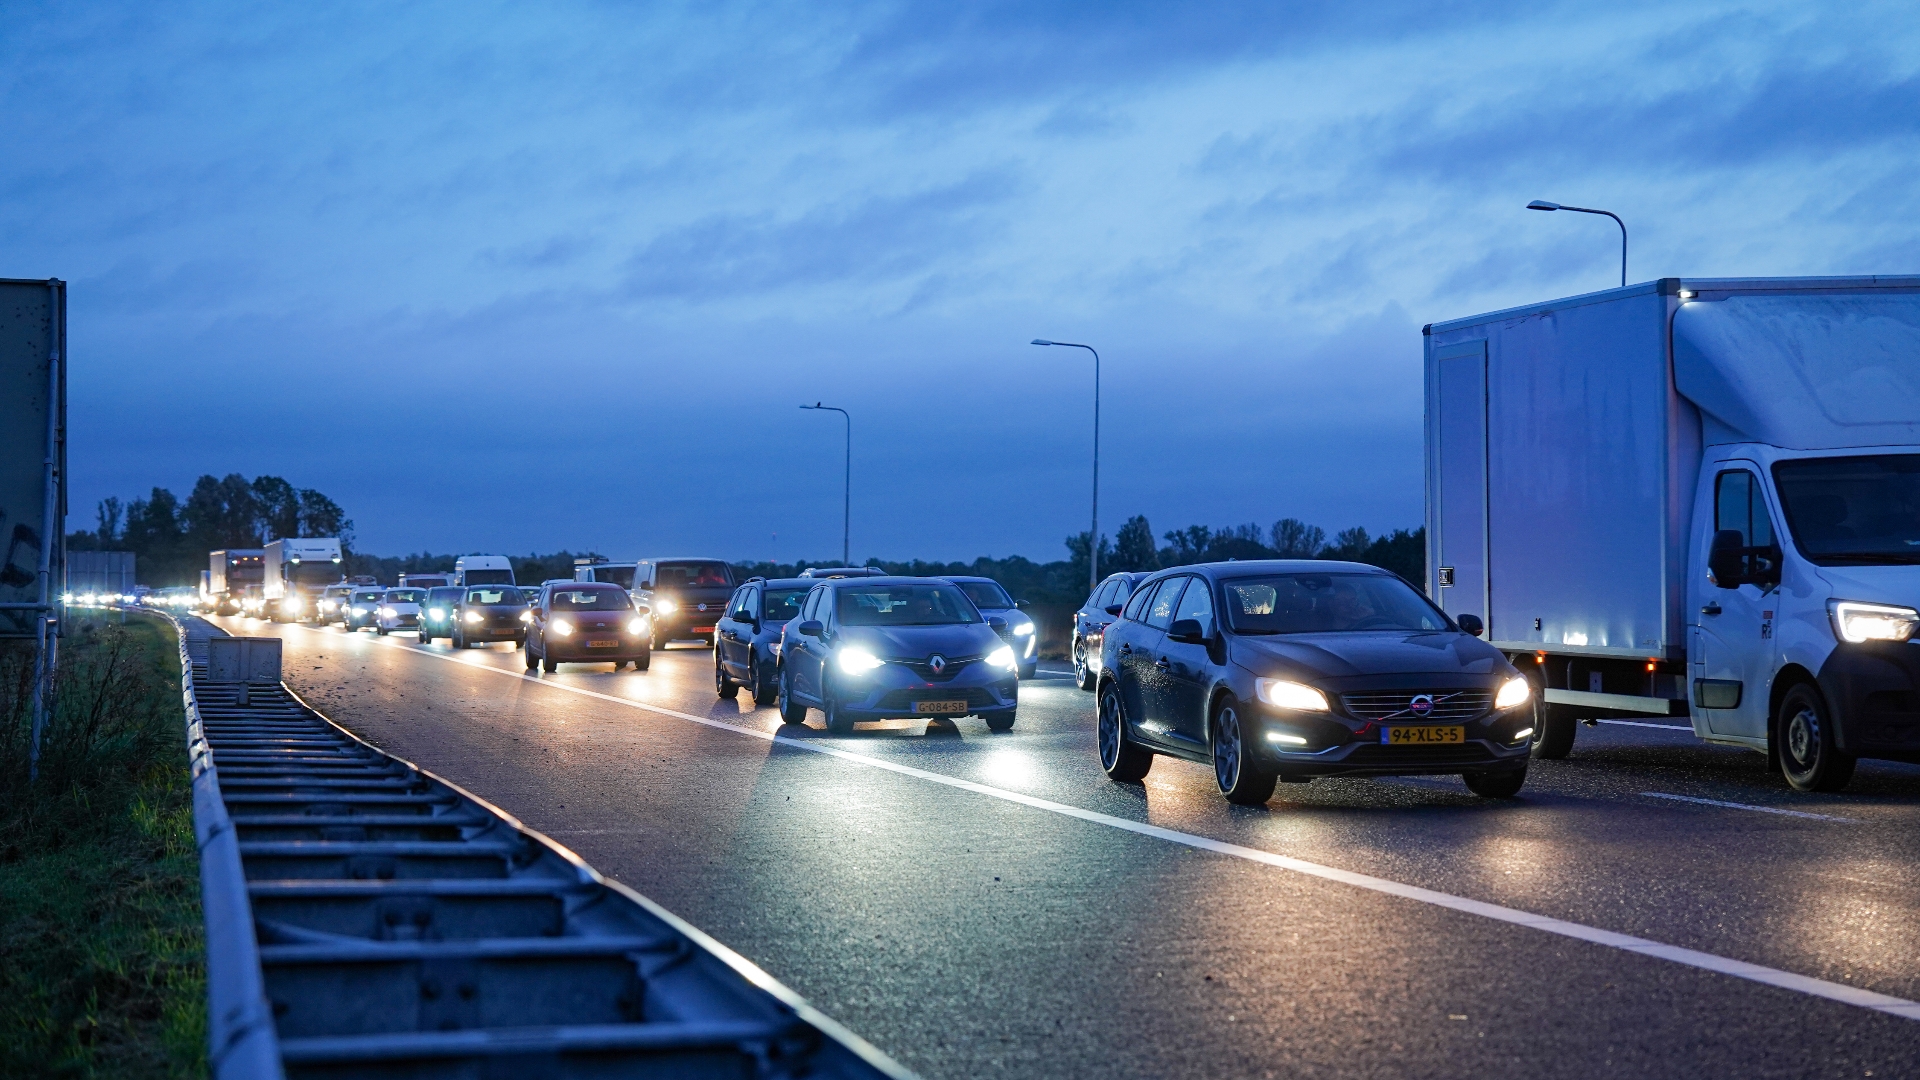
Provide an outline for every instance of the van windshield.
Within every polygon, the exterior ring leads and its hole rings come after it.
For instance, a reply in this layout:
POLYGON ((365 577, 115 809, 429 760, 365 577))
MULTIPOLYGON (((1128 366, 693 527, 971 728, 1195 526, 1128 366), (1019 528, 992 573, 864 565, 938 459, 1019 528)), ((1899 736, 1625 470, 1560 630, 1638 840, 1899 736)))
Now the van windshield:
POLYGON ((513 584, 513 578, 511 570, 505 569, 465 569, 462 574, 463 581, 467 585, 513 584))
POLYGON ((1906 454, 1803 459, 1777 462, 1772 469, 1790 533, 1802 554, 1818 566, 1920 564, 1920 455, 1906 454))
POLYGON ((1230 623, 1236 632, 1247 634, 1280 634, 1358 631, 1437 631, 1449 628, 1445 616, 1401 579, 1384 575, 1307 573, 1259 576, 1225 581, 1224 586, 1230 623))
POLYGON ((691 561, 687 562, 665 562, 657 564, 654 582, 655 588, 666 588, 733 587, 735 583, 729 565, 719 561, 691 561))

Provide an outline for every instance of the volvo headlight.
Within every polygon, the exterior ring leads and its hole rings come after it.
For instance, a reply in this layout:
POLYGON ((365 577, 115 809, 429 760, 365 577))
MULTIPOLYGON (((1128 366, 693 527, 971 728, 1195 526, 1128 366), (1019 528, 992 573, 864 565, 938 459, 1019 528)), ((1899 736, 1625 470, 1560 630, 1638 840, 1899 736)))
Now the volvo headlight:
POLYGON ((1264 702, 1275 707, 1297 711, 1309 711, 1326 712, 1330 707, 1326 697, 1322 692, 1312 687, 1292 681, 1273 679, 1256 679, 1256 695, 1264 702))
POLYGON ((554 619, 549 625, 550 630, 555 636, 566 637, 573 635, 574 627, 570 622, 564 619, 554 619))
POLYGON ((849 647, 838 651, 837 656, 840 669, 846 674, 856 676, 863 675, 883 665, 885 663, 866 649, 858 647, 849 647))
POLYGON ((463 616, 463 621, 471 625, 479 624, 483 621, 483 617, 479 612, 473 611, 466 611, 463 616))
POLYGON ((1877 640, 1908 641, 1920 623, 1920 614, 1914 608, 1830 599, 1828 606, 1835 634, 1840 640, 1855 643, 1877 640))
POLYGON ((1524 677, 1515 677, 1505 682, 1499 689, 1494 700, 1494 709, 1499 710, 1514 708, 1529 702, 1531 696, 1531 685, 1524 677))
POLYGON ((664 598, 655 598, 652 602, 653 609, 659 614, 670 614, 678 610, 678 603, 672 599, 664 598))
POLYGON ((646 636, 649 631, 648 620, 643 616, 636 616, 628 622, 626 628, 629 635, 634 636, 646 636))
POLYGON ((428 612, 429 616, 436 621, 445 619, 447 614, 446 609, 442 608, 430 608, 428 612))
POLYGON ((992 666, 1010 670, 1017 667, 1017 662, 1011 648, 1003 645, 992 651, 986 658, 987 663, 992 666))

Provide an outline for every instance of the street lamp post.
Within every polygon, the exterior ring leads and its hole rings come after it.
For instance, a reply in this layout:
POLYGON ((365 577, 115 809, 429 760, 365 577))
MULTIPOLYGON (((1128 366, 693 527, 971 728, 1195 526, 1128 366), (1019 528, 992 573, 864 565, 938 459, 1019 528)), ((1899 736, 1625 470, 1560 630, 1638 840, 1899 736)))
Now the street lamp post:
POLYGON ((1576 207, 1553 203, 1543 200, 1535 200, 1527 204, 1527 209, 1552 212, 1561 210, 1606 216, 1614 220, 1620 228, 1622 239, 1621 274, 1621 286, 1625 287, 1627 280, 1627 229, 1623 222, 1617 215, 1605 210, 1576 207))
POLYGON ((1099 439, 1100 427, 1100 360, 1098 352, 1091 345, 1036 339, 1030 343, 1037 346, 1053 346, 1084 348, 1092 354, 1095 368, 1093 442, 1092 517, 1089 537, 1090 593, 1098 586, 1099 579, 1098 564, 1098 543, 1099 539, 1098 520, 1099 439))
POLYGON ((845 470, 843 493, 843 566, 851 565, 850 560, 850 456, 851 452, 850 415, 845 409, 827 406, 817 402, 812 405, 800 405, 801 409, 840 412, 846 424, 845 470))

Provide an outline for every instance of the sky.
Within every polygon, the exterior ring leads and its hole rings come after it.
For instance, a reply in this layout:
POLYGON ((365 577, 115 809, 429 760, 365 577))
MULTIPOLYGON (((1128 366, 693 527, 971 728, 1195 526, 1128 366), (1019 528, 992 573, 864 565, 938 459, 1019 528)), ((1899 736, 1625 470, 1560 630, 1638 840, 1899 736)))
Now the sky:
POLYGON ((839 552, 844 433, 840 415, 798 409, 817 400, 851 412, 853 557, 1060 559, 1090 517, 1094 370, 1084 350, 1030 346, 1032 338, 1086 342, 1100 349, 1102 532, 1144 513, 1158 530, 1292 518, 1377 532, 1421 524, 1421 325, 1614 285, 1620 236, 1605 217, 1525 212, 1531 198, 1614 210, 1631 230, 1629 278, 1920 272, 1920 9, 1909 4, 987 3, 976 4, 462 3, 438 4, 10 3, 0 25, 0 275, 69 281, 71 528, 90 527, 98 499, 188 488, 200 473, 276 474, 337 499, 367 552, 595 550, 618 559, 689 553, 786 561, 839 552))

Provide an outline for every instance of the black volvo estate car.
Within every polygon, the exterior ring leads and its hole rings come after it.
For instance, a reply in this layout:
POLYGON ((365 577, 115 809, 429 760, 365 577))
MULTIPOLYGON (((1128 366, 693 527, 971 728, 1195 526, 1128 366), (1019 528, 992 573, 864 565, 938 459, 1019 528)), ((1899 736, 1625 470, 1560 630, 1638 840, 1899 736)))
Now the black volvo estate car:
POLYGON ((1462 774, 1469 789, 1486 797, 1511 797, 1524 783, 1535 719, 1530 685, 1502 654, 1456 623, 1395 574, 1364 564, 1311 561, 1258 561, 1198 565, 1163 571, 1139 585, 1104 634, 1098 689, 1098 746, 1102 767, 1113 780, 1139 781, 1159 753, 1212 764, 1219 789, 1232 802, 1255 806, 1269 800, 1276 782, 1344 775, 1462 774))

